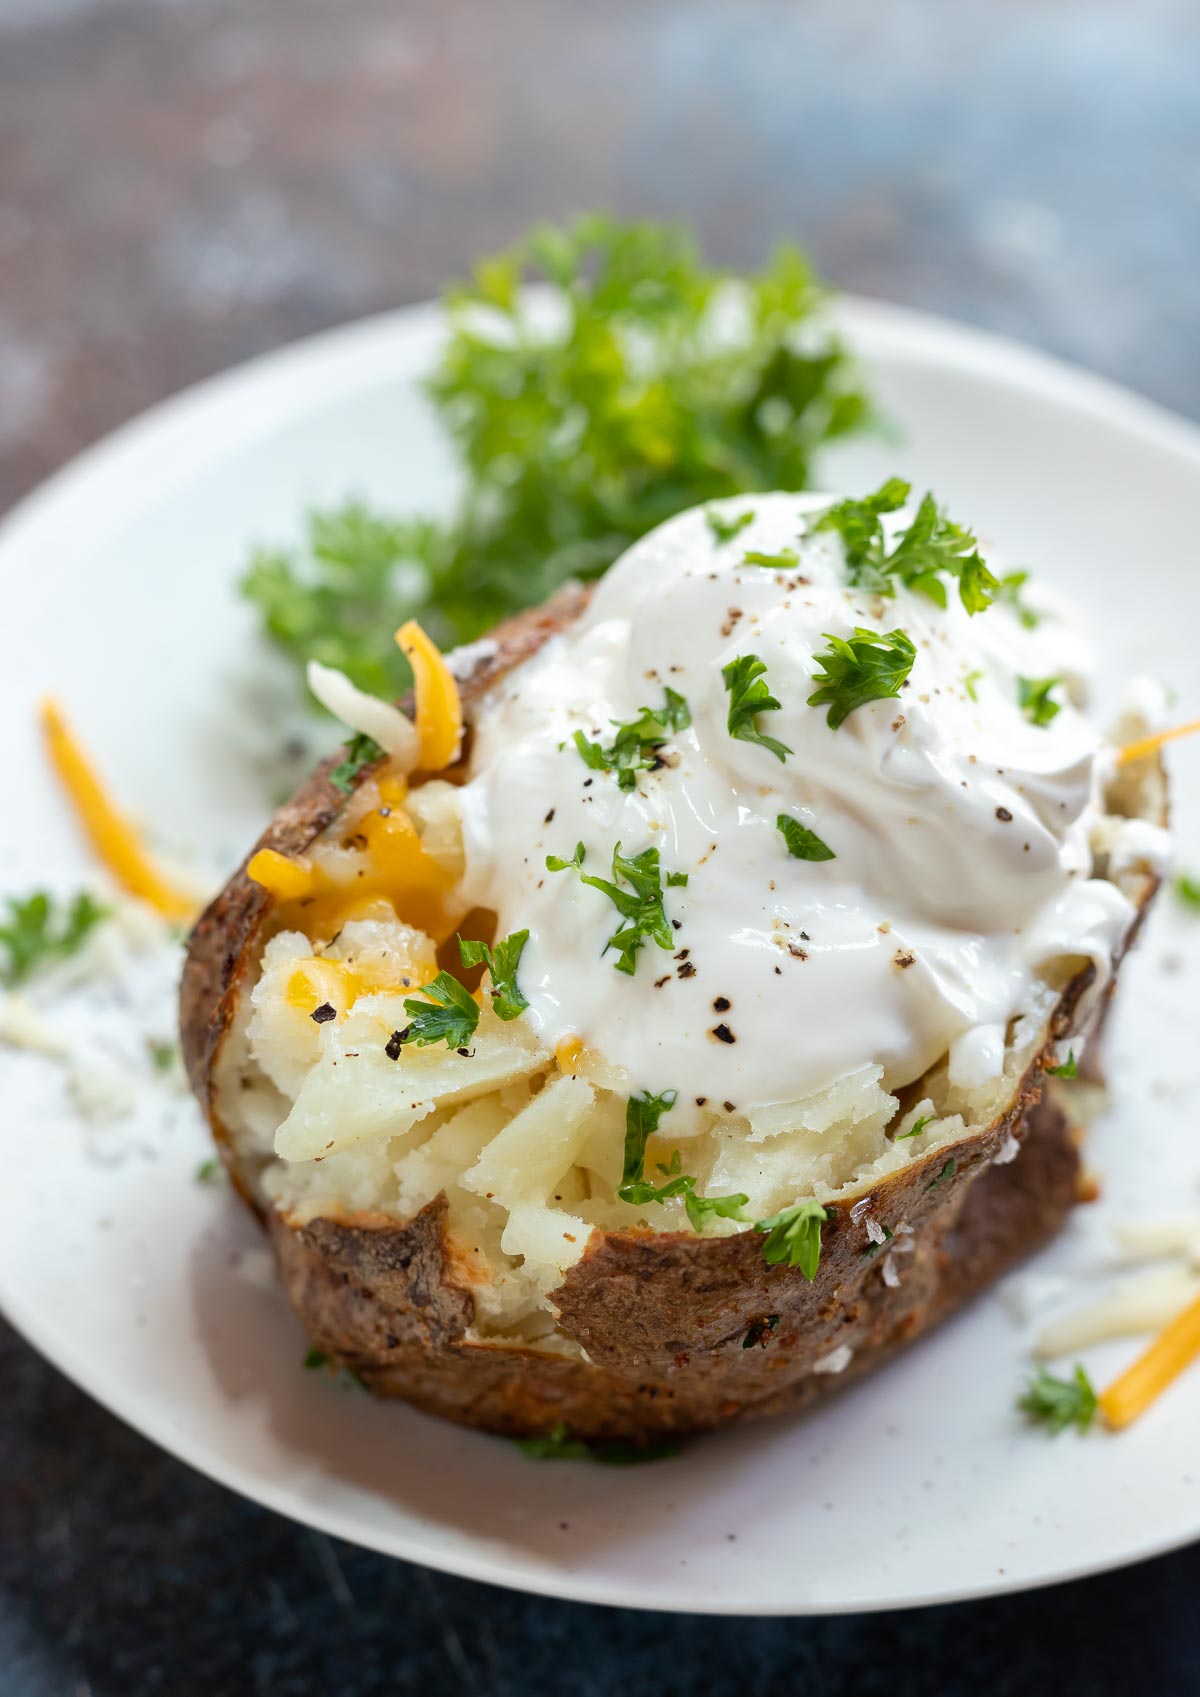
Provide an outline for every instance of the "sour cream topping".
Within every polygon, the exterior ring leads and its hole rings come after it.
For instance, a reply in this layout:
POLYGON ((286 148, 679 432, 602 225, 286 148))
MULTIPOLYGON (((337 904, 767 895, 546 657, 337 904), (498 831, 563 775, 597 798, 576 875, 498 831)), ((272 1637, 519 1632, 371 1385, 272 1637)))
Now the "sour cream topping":
MULTIPOLYGON (((639 1090, 673 1089, 720 1112, 799 1100, 874 1062, 890 1089, 912 1081, 949 1050, 955 1081, 974 1086, 999 1072, 1008 1020, 1035 1004, 1040 971, 1063 957, 1092 958, 1102 983, 1134 910, 1113 884, 1092 876, 1091 834, 1100 816, 1106 744, 1068 696, 1080 697, 1089 659, 1073 620, 1048 611, 1030 630, 1007 604, 970 617, 950 583, 946 609, 899 584, 888 599, 849 586, 841 537, 809 527, 829 498, 775 494, 718 503, 726 519, 753 508, 752 523, 720 543, 701 508, 677 516, 631 548, 602 580, 586 614, 495 689, 476 722, 469 781, 461 792, 468 899, 498 915, 497 935, 529 930, 519 974, 531 1023, 549 1044, 575 1034, 639 1090), (664 872, 687 874, 687 885, 663 891, 673 947, 646 942, 627 977, 604 946, 622 921, 609 896, 545 865, 548 853, 569 859, 582 841, 587 871, 609 879, 614 845, 630 856, 655 845, 664 872), (857 627, 906 631, 918 652, 899 698, 867 702, 831 730, 824 707, 807 705, 829 634, 849 638, 857 627), (687 700, 692 722, 661 750, 662 763, 623 791, 611 772, 588 769, 571 739, 576 731, 604 745, 645 707, 661 708, 667 686, 687 700), (730 734, 723 666, 741 655, 758 656, 781 709, 762 715, 759 727, 792 750, 786 758, 730 734), (1040 727, 1020 707, 1018 679, 1062 678, 1057 716, 1040 727), (835 857, 819 862, 792 858, 776 822, 782 813, 816 833, 835 857), (746 553, 787 550, 799 557, 787 570, 746 564, 746 553)), ((912 517, 901 512, 887 526, 889 543, 912 517)))

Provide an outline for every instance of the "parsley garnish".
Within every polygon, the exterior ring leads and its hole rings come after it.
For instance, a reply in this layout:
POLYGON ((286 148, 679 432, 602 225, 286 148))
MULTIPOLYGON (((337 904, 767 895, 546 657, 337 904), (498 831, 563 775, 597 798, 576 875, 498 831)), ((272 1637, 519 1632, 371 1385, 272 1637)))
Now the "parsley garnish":
POLYGON ((677 1090, 669 1089, 657 1095, 647 1092, 641 1092, 629 1098, 627 1104, 622 1181, 618 1193, 623 1200, 632 1200, 625 1193, 630 1186, 641 1182, 643 1177, 646 1145, 650 1136, 655 1134, 662 1116, 673 1107, 677 1099, 677 1090))
POLYGON ((992 604, 1001 586, 979 555, 976 537, 969 531, 951 521, 940 511, 931 493, 924 494, 911 524, 900 534, 893 549, 885 554, 882 516, 901 508, 910 494, 910 484, 898 478, 890 478, 872 495, 840 502, 826 511, 812 526, 812 531, 835 530, 843 537, 849 582, 871 593, 893 596, 895 579, 944 608, 948 602, 942 573, 957 581, 962 604, 970 614, 980 613, 992 604))
POLYGON ((754 1230, 768 1234, 763 1249, 764 1259, 771 1265, 784 1263, 799 1269, 806 1280, 813 1281, 819 1267, 821 1252, 821 1225, 828 1217, 827 1209, 811 1199, 785 1209, 768 1219, 755 1223, 754 1230))
POLYGON ((517 1018, 529 1005, 517 982, 516 975, 522 953, 529 937, 528 929, 523 929, 509 935, 497 944, 494 951, 482 942, 458 938, 461 961, 464 966, 486 965, 491 975, 490 993, 495 1011, 500 1019, 507 1022, 517 1018))
POLYGON ((1093 1423, 1098 1407, 1097 1395, 1082 1365, 1076 1364, 1070 1379, 1059 1379, 1044 1369, 1038 1370, 1017 1402, 1017 1406, 1032 1422, 1044 1424, 1055 1436, 1072 1425, 1085 1434, 1093 1423))
POLYGON ((77 952, 95 926, 111 912, 86 891, 75 894, 64 914, 55 898, 40 890, 26 898, 6 897, 7 918, 0 926, 0 946, 7 954, 7 960, 0 969, 0 982, 11 987, 27 979, 38 969, 54 961, 68 958, 77 952))
POLYGON ((889 1242, 894 1241, 894 1234, 889 1227, 883 1226, 883 1241, 871 1241, 860 1253, 860 1258, 873 1258, 889 1242))
MULTIPOLYGON (((586 850, 580 841, 571 860, 549 854, 545 865, 552 871, 577 870, 582 882, 604 893, 626 921, 608 940, 602 953, 607 953, 610 948, 617 952, 616 970, 632 976, 636 971, 636 957, 647 938, 669 951, 674 947, 673 931, 663 909, 663 890, 658 848, 650 847, 633 857, 622 856, 619 841, 612 854, 613 882, 582 872, 586 850), (616 879, 622 879, 629 889, 621 888, 616 879)), ((677 884, 684 875, 668 873, 668 884, 677 884)))
POLYGON ((305 1370, 317 1370, 332 1365, 332 1359, 327 1353, 315 1346, 310 1346, 303 1359, 302 1365, 305 1370))
POLYGON ((741 563, 745 565, 760 567, 776 571, 789 571, 798 564, 798 555, 794 550, 785 548, 775 553, 752 550, 746 552, 741 563))
POLYGON ((967 673, 964 677, 964 687, 971 701, 977 704, 978 700, 975 684, 986 675, 982 669, 976 669, 967 673))
POLYGON ((682 1173, 680 1152, 675 1150, 670 1166, 658 1166, 666 1181, 658 1186, 644 1178, 645 1150, 649 1137, 655 1134, 662 1115, 673 1106, 677 1098, 676 1090, 669 1090, 657 1096, 643 1092, 628 1100, 622 1181, 618 1189, 619 1199, 636 1206, 660 1203, 683 1195, 689 1222, 697 1233, 702 1232, 708 1220, 715 1217, 740 1219, 748 1198, 743 1194, 703 1197, 695 1195, 696 1178, 682 1173))
POLYGON ((179 1053, 178 1045, 170 1040, 147 1039, 147 1049, 154 1071, 166 1072, 171 1069, 179 1053))
POLYGON ((731 518, 727 518, 711 509, 705 512, 706 521, 716 543, 721 544, 727 543, 735 539, 737 535, 753 521, 755 514, 753 509, 747 510, 731 518))
POLYGON ((1178 873, 1174 879, 1173 888, 1175 895, 1188 906, 1200 910, 1200 879, 1185 873, 1178 873))
POLYGON ((301 666, 312 657, 344 671, 365 691, 392 699, 408 685, 408 670, 392 639, 399 622, 416 616, 442 646, 477 636, 509 613, 539 602, 569 577, 596 578, 637 538, 682 509, 757 490, 802 489, 817 445, 862 426, 870 410, 840 341, 817 329, 825 294, 800 252, 784 247, 760 274, 736 280, 746 304, 729 336, 711 334, 716 299, 736 279, 704 266, 689 235, 673 227, 618 222, 593 214, 558 228, 541 226, 509 251, 481 262, 471 282, 447 295, 449 335, 429 393, 456 446, 464 475, 463 502, 448 522, 389 519, 355 504, 311 515, 301 547, 258 549, 242 583, 269 636, 301 666), (553 310, 533 312, 519 284, 539 279, 553 310))
POLYGON ((828 705, 827 724, 835 731, 857 707, 873 700, 897 697, 910 672, 916 656, 916 648, 904 631, 897 629, 885 635, 857 626, 852 637, 845 639, 824 633, 830 649, 813 657, 822 670, 813 674, 813 681, 821 685, 807 699, 809 705, 828 705))
POLYGON ((220 1161, 213 1157, 200 1162, 194 1172, 194 1178, 197 1183, 210 1184, 217 1182, 222 1175, 223 1171, 220 1161))
POLYGON ((957 1164, 955 1158, 949 1158, 932 1180, 924 1186, 926 1192, 933 1191, 954 1176, 957 1169, 957 1164))
POLYGON ((330 771, 330 781, 338 789, 347 795, 355 788, 355 779, 364 768, 384 756, 384 750, 374 739, 364 733, 357 733, 347 745, 344 759, 330 771))
POLYGON ((549 1434, 515 1440, 517 1447, 527 1458, 541 1460, 585 1460, 604 1465, 635 1465, 673 1457, 680 1453, 682 1446, 676 1441, 666 1440, 640 1445, 619 1441, 589 1441, 571 1437, 566 1423, 558 1423, 549 1434))
POLYGON ((608 749, 590 740, 578 729, 572 738, 579 754, 590 769, 615 771, 620 789, 631 790, 636 786, 638 773, 655 767, 655 752, 668 741, 673 733, 687 728, 691 723, 690 709, 683 696, 667 686, 663 708, 641 707, 637 719, 623 724, 613 721, 618 733, 608 749))
POLYGON ((1059 1065, 1045 1068, 1047 1076, 1068 1080, 1077 1078, 1077 1065, 1074 1050, 1070 1048, 1067 1060, 1059 1065))
POLYGON ((790 856, 803 860, 818 862, 836 859, 835 854, 818 835, 788 815, 781 812, 777 817, 776 826, 783 837, 790 856))
POLYGON ((1000 580, 995 598, 1010 607, 1024 628, 1031 630, 1037 628, 1041 621, 1041 616, 1024 601, 1020 592, 1030 576, 1027 571, 1023 570, 1004 575, 1000 580))
POLYGON ((1035 726, 1046 727, 1060 712, 1061 704, 1051 699, 1050 692, 1062 681, 1057 676, 1040 679, 1031 679, 1018 675, 1018 704, 1026 717, 1035 726))
POLYGON ((765 664, 758 656, 746 655, 737 658, 722 668, 722 677, 730 698, 727 729, 732 737, 760 745, 773 752, 782 763, 792 751, 787 745, 759 731, 756 718, 760 713, 780 710, 781 703, 771 694, 764 680, 766 670, 765 664))
POLYGON ((392 1038, 398 1048, 410 1043, 425 1047, 445 1040, 450 1049, 463 1049, 469 1044, 476 1031, 480 1010, 470 992, 448 972, 443 971, 420 989, 423 999, 405 998, 405 1011, 410 1017, 410 1024, 392 1038))
POLYGON ((933 1115, 924 1115, 919 1117, 908 1131, 896 1135, 894 1141, 904 1140, 918 1136, 933 1119, 933 1115))

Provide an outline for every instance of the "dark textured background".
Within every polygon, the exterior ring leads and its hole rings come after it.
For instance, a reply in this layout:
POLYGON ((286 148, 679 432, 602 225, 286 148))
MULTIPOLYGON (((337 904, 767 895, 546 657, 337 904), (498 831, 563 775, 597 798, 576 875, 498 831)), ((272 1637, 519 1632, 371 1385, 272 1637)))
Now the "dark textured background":
MULTIPOLYGON (((693 221, 713 259, 752 265, 779 234, 801 239, 838 284, 952 314, 1054 349, 1200 417, 1200 10, 1193 0, 921 0, 428 0, 0 0, 0 507, 105 430, 177 388, 246 356, 345 318, 425 295, 532 219, 592 206, 693 221)), ((13 1697, 385 1693, 574 1694, 785 1691, 865 1697, 878 1693, 1200 1692, 1200 1553, 1193 1549, 1127 1573, 1024 1598, 877 1619, 794 1622, 712 1621, 602 1611, 511 1596, 341 1547, 230 1497, 129 1434, 0 1329, 0 1691, 13 1697)), ((798 1542, 796 1561, 820 1561, 819 1545, 798 1542)))

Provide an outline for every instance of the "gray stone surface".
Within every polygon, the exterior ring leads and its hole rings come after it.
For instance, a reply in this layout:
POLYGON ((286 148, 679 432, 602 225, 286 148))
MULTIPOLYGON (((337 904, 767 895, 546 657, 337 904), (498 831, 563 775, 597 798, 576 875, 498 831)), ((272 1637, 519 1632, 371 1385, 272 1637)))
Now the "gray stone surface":
MULTIPOLYGON (((715 260, 751 265, 779 235, 800 239, 837 283, 981 323, 1074 358, 1200 417, 1200 9, 1190 0, 921 0, 426 0, 0 0, 0 507, 100 434, 166 394, 244 357, 350 316, 422 297, 533 219, 593 206, 692 221, 715 260)), ((342 1548, 231 1498, 125 1431, 39 1361, 12 1333, 0 1331, 0 1691, 18 1696, 177 1694, 573 1693, 780 1690, 846 1694, 1200 1690, 1199 1561, 1195 1549, 1118 1576, 1033 1597, 867 1621, 708 1622, 599 1611, 508 1596, 342 1548)))

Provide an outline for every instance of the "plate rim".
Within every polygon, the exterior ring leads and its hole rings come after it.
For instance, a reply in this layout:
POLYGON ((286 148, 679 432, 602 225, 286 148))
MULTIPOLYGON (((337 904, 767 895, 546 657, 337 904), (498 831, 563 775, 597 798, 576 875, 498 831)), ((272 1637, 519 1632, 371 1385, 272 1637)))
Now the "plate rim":
MULTIPOLYGON (((429 353, 445 322, 438 302, 426 301, 359 318, 288 343, 210 376, 154 404, 93 442, 16 502, 0 520, 0 574, 41 551, 45 539, 86 503, 104 499, 105 490, 146 457, 176 456, 181 440, 207 437, 223 457, 230 449, 229 431, 213 430, 214 423, 236 410, 243 433, 268 431, 289 414, 291 396, 320 385, 323 403, 388 375, 411 380, 428 367, 429 353)), ((0 1289, 0 1310, 24 1341, 82 1392, 142 1437, 203 1476, 291 1521, 373 1551, 502 1588, 569 1601, 673 1613, 769 1618, 869 1613, 940 1605, 1037 1589, 1131 1566, 1191 1544, 1200 1532, 1145 1539, 1135 1550, 1060 1569, 924 1594, 840 1598, 830 1603, 770 1603, 748 1610, 740 1600, 712 1598, 701 1607, 675 1579, 653 1600, 642 1600, 611 1575, 557 1570, 510 1549, 499 1559, 475 1533, 461 1549, 424 1549, 420 1522, 406 1521, 403 1540, 354 1524, 351 1512, 288 1499, 285 1487, 262 1481, 221 1454, 187 1452, 174 1439, 169 1423, 147 1420, 118 1377, 55 1340, 45 1341, 17 1291, 0 1289)), ((836 296, 834 317, 851 347, 862 343, 864 358, 879 354, 963 371, 1104 420, 1200 471, 1200 425, 1102 376, 1002 336, 923 310, 854 295, 836 296)))

